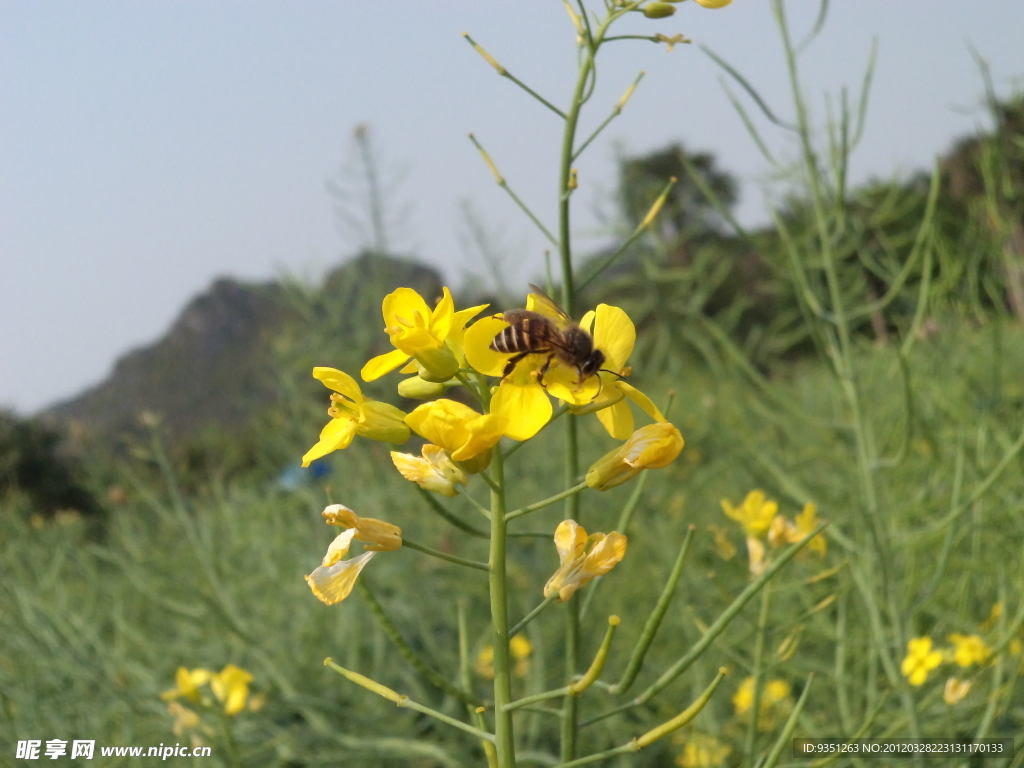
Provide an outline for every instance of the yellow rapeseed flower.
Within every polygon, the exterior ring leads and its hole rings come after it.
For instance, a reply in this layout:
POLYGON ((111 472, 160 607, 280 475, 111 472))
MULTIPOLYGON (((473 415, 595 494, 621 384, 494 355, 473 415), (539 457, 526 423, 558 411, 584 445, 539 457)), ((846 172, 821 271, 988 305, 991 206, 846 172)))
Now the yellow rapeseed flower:
MULTIPOLYGON (((516 662, 512 673, 518 677, 525 677, 529 670, 529 660, 532 653, 532 645, 525 635, 521 633, 514 636, 509 642, 509 650, 511 658, 516 662)), ((494 645, 487 645, 480 651, 475 662, 474 667, 478 675, 486 679, 493 679, 495 674, 494 665, 494 645)))
POLYGON ((367 551, 395 551, 402 546, 401 529, 397 526, 377 519, 361 517, 345 506, 340 504, 336 504, 327 506, 321 513, 327 524, 355 530, 354 538, 370 545, 363 548, 367 551))
POLYGON ((757 489, 747 494, 740 507, 736 508, 726 499, 721 499, 721 506, 726 515, 740 523, 750 538, 761 538, 766 534, 779 507, 775 501, 767 501, 764 493, 757 489))
POLYGON ((489 462, 491 448, 504 436, 505 418, 495 414, 482 415, 466 405, 446 398, 422 404, 406 416, 406 424, 433 444, 443 448, 454 462, 471 462, 462 466, 468 472, 478 472, 485 468, 489 462))
POLYGON ((730 746, 721 742, 713 735, 694 732, 689 734, 684 738, 678 739, 678 743, 684 744, 684 751, 676 758, 675 763, 682 768, 719 768, 733 751, 730 746))
POLYGON ((960 633, 951 633, 948 638, 954 645, 952 656, 953 660, 961 667, 965 668, 977 664, 982 665, 988 660, 991 650, 979 635, 964 635, 960 633))
POLYGON ((457 356, 461 354, 462 336, 466 323, 488 305, 483 305, 456 312, 450 290, 445 286, 441 300, 432 311, 424 299, 412 288, 400 288, 384 297, 382 308, 386 331, 396 350, 372 359, 362 368, 361 375, 365 381, 373 381, 415 358, 417 363, 403 372, 414 372, 419 369, 424 378, 444 381, 452 377, 459 367, 457 356))
MULTIPOLYGON (((765 683, 761 690, 758 721, 760 730, 772 730, 775 725, 776 715, 788 709, 791 692, 791 687, 787 681, 780 679, 774 679, 765 683)), ((746 717, 752 707, 755 689, 755 682, 753 677, 748 677, 743 680, 732 699, 735 713, 738 717, 746 717)))
POLYGON ((356 528, 350 528, 337 536, 330 545, 321 565, 305 578, 315 596, 327 605, 334 605, 344 600, 351 592, 357 577, 362 569, 377 552, 368 550, 362 554, 349 560, 342 559, 347 553, 356 534, 356 528))
POLYGON ((217 699, 224 704, 225 714, 234 715, 244 709, 249 692, 248 685, 254 678, 250 673, 233 664, 227 664, 221 672, 212 676, 210 680, 210 687, 217 699))
MULTIPOLYGON (((808 503, 804 507, 802 512, 794 518, 793 523, 781 515, 776 515, 771 521, 768 534, 769 543, 775 548, 802 541, 814 530, 818 523, 816 516, 816 506, 812 503, 808 503)), ((808 545, 807 549, 823 556, 827 553, 827 542, 822 534, 817 534, 808 545)))
POLYGON ((347 448, 357 434, 382 442, 403 443, 409 438, 409 427, 404 423, 405 414, 394 406, 365 398, 358 385, 352 377, 339 370, 327 367, 315 367, 312 375, 334 392, 331 396, 332 406, 327 410, 332 419, 322 430, 319 441, 302 457, 302 466, 307 466, 313 461, 336 450, 347 448))
POLYGON ((563 520, 557 528, 553 539, 560 559, 560 566, 544 587, 544 596, 558 595, 560 603, 566 601, 581 587, 597 576, 604 575, 623 559, 627 546, 627 537, 616 532, 587 535, 586 531, 573 520, 563 520))
POLYGON ((930 637, 912 638, 908 643, 908 652, 901 665, 901 672, 913 686, 920 686, 925 682, 930 671, 936 668, 942 663, 943 657, 942 651, 932 650, 932 641, 930 637))
POLYGON ((586 475, 586 482, 589 487, 602 491, 609 489, 627 481, 645 469, 665 467, 678 456, 684 445, 684 440, 678 429, 668 422, 659 422, 642 427, 634 432, 621 446, 607 454, 592 465, 586 475))
POLYGON ((390 455, 396 467, 406 479, 415 482, 423 488, 440 494, 447 497, 454 497, 459 493, 455 487, 456 483, 467 484, 466 475, 452 461, 441 447, 427 443, 422 447, 422 457, 393 451, 390 455))
POLYGON ((180 697, 184 697, 196 702, 201 700, 199 687, 208 683, 214 673, 206 669, 198 668, 191 671, 183 667, 178 667, 176 674, 176 687, 163 692, 160 697, 164 700, 171 700, 180 697))

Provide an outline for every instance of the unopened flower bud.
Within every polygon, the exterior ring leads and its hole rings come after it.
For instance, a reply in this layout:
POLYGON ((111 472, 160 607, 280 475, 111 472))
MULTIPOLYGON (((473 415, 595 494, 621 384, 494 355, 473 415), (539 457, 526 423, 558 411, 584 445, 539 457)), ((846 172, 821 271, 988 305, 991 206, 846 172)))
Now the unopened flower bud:
POLYGON ((643 11, 644 15, 649 18, 665 18, 675 14, 676 8, 671 4, 667 2, 654 2, 644 6, 643 11))
POLYGON ((417 375, 404 380, 399 383, 397 389, 400 396, 411 399, 424 400, 440 396, 445 392, 446 388, 443 383, 428 381, 417 375))
POLYGON ((666 422, 658 422, 638 429, 617 449, 607 454, 592 465, 585 478, 588 486, 597 490, 604 491, 627 481, 645 469, 663 467, 674 461, 684 446, 683 437, 676 427, 666 422))
POLYGON ((459 363, 451 351, 445 344, 436 349, 422 349, 415 352, 414 356, 418 364, 419 377, 429 382, 442 383, 447 381, 453 377, 459 369, 459 363))

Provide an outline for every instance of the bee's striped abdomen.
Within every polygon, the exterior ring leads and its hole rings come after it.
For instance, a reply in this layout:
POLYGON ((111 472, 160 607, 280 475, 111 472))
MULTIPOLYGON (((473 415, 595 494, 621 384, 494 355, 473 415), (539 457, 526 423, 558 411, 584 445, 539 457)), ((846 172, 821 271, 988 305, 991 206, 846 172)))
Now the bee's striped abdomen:
POLYGON ((491 350, 508 354, 539 350, 546 350, 551 346, 548 339, 549 329, 546 323, 534 321, 525 316, 496 335, 490 345, 491 350), (531 333, 531 323, 536 326, 536 333, 531 333))

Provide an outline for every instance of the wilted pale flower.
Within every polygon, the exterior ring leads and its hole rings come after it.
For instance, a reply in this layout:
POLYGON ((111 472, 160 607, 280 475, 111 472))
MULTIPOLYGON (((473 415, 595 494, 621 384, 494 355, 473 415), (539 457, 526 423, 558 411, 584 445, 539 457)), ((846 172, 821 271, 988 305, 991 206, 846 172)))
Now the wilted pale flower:
POLYGON ((947 679, 944 689, 943 698, 948 705, 953 705, 957 703, 965 697, 969 691, 972 685, 971 681, 963 680, 953 677, 947 679))
POLYGON ((368 550, 362 554, 349 560, 341 559, 347 554, 356 533, 356 528, 350 528, 337 536, 329 547, 321 565, 305 578, 315 596, 327 605, 333 605, 342 601, 351 593, 357 577, 362 569, 377 552, 368 550))
POLYGON ((607 454, 592 465, 585 478, 588 486, 597 490, 603 491, 625 482, 646 469, 664 467, 676 459, 684 445, 684 439, 678 429, 668 422, 659 422, 642 427, 634 432, 623 445, 607 454))
POLYGON ((361 517, 345 506, 340 504, 336 504, 327 506, 321 514, 328 524, 355 530, 354 539, 371 545, 363 548, 367 551, 395 551, 402 546, 401 528, 392 524, 377 519, 361 517))
POLYGON ((361 375, 365 381, 373 381, 415 358, 416 363, 402 372, 420 372, 423 377, 443 381, 452 377, 459 368, 457 355, 461 354, 461 342, 465 324, 488 305, 483 305, 456 312, 452 297, 447 287, 443 288, 443 298, 432 311, 424 300, 414 289, 402 287, 387 295, 383 301, 382 310, 385 323, 385 330, 396 350, 372 359, 362 368, 361 375))
POLYGON ((331 396, 332 406, 327 410, 332 419, 322 430, 319 441, 302 457, 302 466, 307 466, 313 461, 335 450, 347 448, 356 434, 384 442, 403 443, 409 438, 409 427, 404 423, 405 414, 394 406, 365 398, 354 379, 340 370, 326 367, 315 367, 312 375, 334 392, 331 396))
POLYGON ((233 715, 244 709, 249 692, 248 685, 254 678, 250 673, 233 664, 227 664, 221 672, 213 675, 210 680, 210 686, 216 698, 224 704, 226 714, 233 715))
POLYGON ((544 596, 558 595, 560 603, 566 601, 581 587, 597 576, 604 575, 623 559, 627 546, 627 537, 616 532, 594 534, 588 537, 586 531, 573 520, 564 520, 557 527, 554 538, 560 561, 560 566, 544 587, 544 596))
POLYGON ((901 665, 901 672, 913 686, 920 686, 925 682, 930 671, 936 668, 942 663, 943 655, 940 651, 932 650, 932 641, 930 637, 912 638, 908 643, 908 652, 901 665))
POLYGON ((415 482, 426 490, 433 491, 447 497, 454 497, 459 493, 455 487, 456 483, 467 484, 467 477, 452 461, 441 447, 429 443, 423 446, 421 457, 393 451, 390 455, 396 467, 406 479, 415 482))
POLYGON ((952 656, 954 661, 961 667, 965 668, 977 664, 984 664, 992 651, 979 635, 964 635, 960 633, 951 633, 948 638, 954 645, 952 656))
POLYGON ((174 723, 172 730, 175 735, 180 737, 187 731, 196 728, 200 723, 200 717, 196 712, 184 706, 179 701, 170 701, 167 710, 174 718, 174 723))

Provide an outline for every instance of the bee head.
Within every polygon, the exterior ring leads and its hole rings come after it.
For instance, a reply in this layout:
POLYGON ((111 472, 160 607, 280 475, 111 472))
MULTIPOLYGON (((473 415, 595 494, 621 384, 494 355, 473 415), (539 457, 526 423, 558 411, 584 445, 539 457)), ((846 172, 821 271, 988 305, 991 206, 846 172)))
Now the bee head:
POLYGON ((594 349, 578 367, 580 382, 596 374, 602 367, 606 359, 604 353, 598 349, 594 349))

